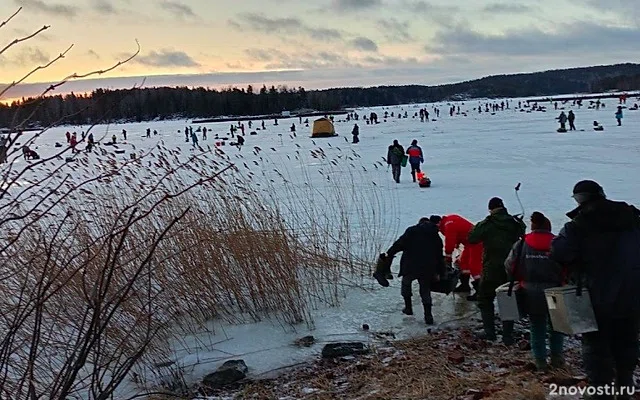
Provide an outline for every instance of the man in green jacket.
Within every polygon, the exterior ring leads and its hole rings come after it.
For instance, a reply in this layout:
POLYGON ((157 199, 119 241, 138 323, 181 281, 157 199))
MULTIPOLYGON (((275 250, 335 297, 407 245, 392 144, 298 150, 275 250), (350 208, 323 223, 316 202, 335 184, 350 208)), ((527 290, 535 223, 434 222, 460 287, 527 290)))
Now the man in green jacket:
MULTIPOLYGON (((488 207, 491 214, 480 222, 470 231, 468 240, 470 244, 482 243, 484 248, 483 259, 483 268, 477 300, 481 311, 484 333, 481 338, 492 341, 496 340, 494 317, 494 300, 496 296, 495 290, 501 285, 507 282, 507 276, 504 264, 514 243, 526 232, 526 226, 523 221, 509 214, 500 198, 495 197, 491 199, 488 207)), ((503 344, 508 345, 513 344, 513 321, 503 321, 503 344)))

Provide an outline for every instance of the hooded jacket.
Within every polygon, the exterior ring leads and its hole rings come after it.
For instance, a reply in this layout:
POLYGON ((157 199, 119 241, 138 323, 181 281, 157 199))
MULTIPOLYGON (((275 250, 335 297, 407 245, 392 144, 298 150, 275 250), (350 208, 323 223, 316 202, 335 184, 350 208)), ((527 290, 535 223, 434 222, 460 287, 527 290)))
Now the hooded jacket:
POLYGON ((399 276, 406 276, 410 278, 424 278, 431 279, 436 275, 444 276, 446 271, 443 253, 443 243, 436 225, 429 222, 424 222, 408 228, 401 237, 397 239, 387 252, 388 256, 393 256, 399 252, 403 253, 401 259, 399 276))
POLYGON ((401 145, 397 144, 399 145, 393 145, 389 146, 387 156, 387 164, 395 165, 399 165, 402 163, 402 159, 404 155, 404 149, 401 145))
POLYGON ((559 122, 562 124, 566 123, 568 119, 568 118, 564 112, 562 112, 558 118, 559 122))
POLYGON ((566 224, 552 243, 550 257, 559 263, 569 267, 578 279, 582 279, 589 292, 596 316, 615 318, 637 317, 640 312, 640 297, 638 290, 640 283, 640 210, 623 202, 615 202, 603 198, 582 205, 567 214, 572 220, 566 224))
POLYGON ((504 267, 504 263, 508 256, 514 243, 525 233, 526 226, 523 221, 517 219, 509 214, 505 208, 498 208, 482 221, 475 225, 469 234, 468 240, 470 244, 483 244, 483 264, 482 279, 498 283, 503 283, 507 281, 507 276, 504 267))

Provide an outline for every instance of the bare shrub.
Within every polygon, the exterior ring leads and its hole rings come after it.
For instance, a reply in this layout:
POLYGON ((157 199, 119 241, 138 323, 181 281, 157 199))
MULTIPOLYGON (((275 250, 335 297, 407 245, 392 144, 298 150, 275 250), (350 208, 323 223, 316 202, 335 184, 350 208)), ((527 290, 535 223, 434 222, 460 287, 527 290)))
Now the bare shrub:
MULTIPOLYGON (((338 305, 348 286, 359 286, 370 273, 371 258, 380 250, 380 238, 388 234, 383 200, 364 177, 339 168, 320 147, 310 155, 323 161, 322 171, 335 179, 327 190, 303 185, 288 174, 276 171, 282 181, 264 179, 265 185, 258 187, 221 150, 199 149, 189 156, 161 144, 126 162, 99 145, 97 153, 72 155, 68 147, 35 161, 23 162, 17 143, 34 144, 48 128, 30 135, 19 133, 31 116, 16 116, 15 133, 8 143, 8 161, 0 171, 0 314, 0 396, 14 398, 107 399, 122 389, 125 396, 138 394, 120 388, 131 379, 144 388, 147 372, 171 357, 171 345, 185 333, 201 333, 212 318, 237 323, 273 316, 283 324, 312 323, 311 309, 319 304, 338 305), (64 162, 71 154, 73 163, 64 162)), ((131 58, 104 70, 68 76, 45 91, 40 98, 71 79, 109 72, 131 58)), ((65 57, 69 49, 46 65, 35 68, 28 76, 65 57)), ((41 33, 45 28, 11 43, 18 44, 41 33)), ((1 91, 5 94, 26 76, 1 91)), ((358 154, 344 154, 353 163, 358 154)), ((0 29, 11 21, 19 12, 0 25, 0 29)))

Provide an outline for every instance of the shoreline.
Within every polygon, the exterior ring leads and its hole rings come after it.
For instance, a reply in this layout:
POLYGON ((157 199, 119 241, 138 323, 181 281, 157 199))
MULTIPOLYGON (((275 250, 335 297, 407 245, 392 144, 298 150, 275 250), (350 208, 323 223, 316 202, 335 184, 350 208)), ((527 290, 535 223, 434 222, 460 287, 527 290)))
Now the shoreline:
MULTIPOLYGON (((508 348, 498 341, 491 343, 476 339, 473 332, 478 327, 478 320, 473 318, 470 325, 454 328, 427 328, 424 336, 409 339, 397 340, 381 337, 369 345, 369 354, 320 359, 282 368, 278 376, 268 378, 248 379, 219 390, 200 389, 207 399, 216 400, 242 398, 309 399, 390 399, 476 400, 483 399, 509 400, 522 399, 532 400, 549 398, 552 384, 569 387, 586 387, 586 377, 580 367, 580 341, 572 336, 565 339, 566 368, 542 373, 536 372, 528 341, 528 330, 525 324, 517 324, 515 334, 516 344, 508 348)), ((559 399, 578 399, 574 397, 553 396, 559 399)))

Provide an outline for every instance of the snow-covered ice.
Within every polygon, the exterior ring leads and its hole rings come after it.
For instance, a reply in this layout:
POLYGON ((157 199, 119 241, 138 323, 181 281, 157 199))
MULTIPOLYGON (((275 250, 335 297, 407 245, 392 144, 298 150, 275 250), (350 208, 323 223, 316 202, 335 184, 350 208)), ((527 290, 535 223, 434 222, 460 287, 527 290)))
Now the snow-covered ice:
MULTIPOLYGON (((233 161, 249 163, 263 156, 270 165, 257 167, 268 176, 274 175, 273 169, 280 169, 299 182, 307 181, 321 192, 334 183, 318 171, 324 168, 323 162, 310 157, 310 151, 322 148, 330 160, 354 152, 360 157, 354 162, 340 162, 333 172, 355 168, 366 178, 361 185, 372 185, 388 201, 389 242, 377 251, 383 251, 405 227, 428 215, 457 213, 477 222, 486 216, 489 197, 501 196, 512 213, 520 213, 513 189, 521 181, 521 195, 527 215, 536 210, 543 212, 550 218, 556 233, 566 220, 565 213, 574 207, 570 189, 577 181, 587 178, 599 180, 610 198, 636 203, 640 197, 640 181, 634 179, 640 168, 640 111, 625 110, 622 128, 615 126, 614 112, 617 101, 605 100, 606 108, 598 110, 565 106, 576 113, 578 131, 562 134, 556 133, 558 112, 548 103, 546 112, 521 112, 512 108, 518 103, 511 100, 511 109, 491 114, 472 110, 479 102, 456 103, 468 116, 459 115, 449 116, 447 103, 435 104, 442 111, 439 120, 423 123, 412 117, 424 104, 355 110, 362 116, 374 110, 381 122, 385 111, 397 115, 377 125, 367 125, 364 120, 339 123, 344 117, 336 116, 336 130, 341 136, 327 139, 310 139, 310 129, 298 124, 298 118, 281 119, 278 126, 265 120, 268 129, 253 137, 247 134, 245 147, 241 150, 228 146, 222 147, 233 161), (382 161, 393 139, 398 139, 405 148, 416 138, 425 153, 424 169, 433 182, 431 188, 422 189, 412 182, 408 167, 402 170, 401 184, 395 184, 385 166, 374 167, 374 163, 382 161), (351 129, 356 121, 360 128, 360 144, 351 144, 351 129), (594 132, 591 125, 597 119, 605 128, 604 132, 594 132), (306 164, 306 169, 291 161, 297 153, 306 164), (250 153, 255 145, 263 148, 259 157, 250 153), (297 135, 292 138, 288 127, 296 123, 297 135), (397 112, 409 112, 409 118, 398 119, 397 112)), ((268 321, 232 326, 213 321, 209 324, 216 332, 185 338, 175 343, 175 362, 183 367, 187 378, 193 383, 228 359, 243 358, 249 366, 251 376, 261 376, 277 368, 305 361, 318 353, 325 342, 349 340, 369 340, 378 332, 393 332, 398 338, 424 333, 427 329, 419 317, 405 317, 400 313, 402 299, 399 294, 399 282, 396 278, 389 288, 381 288, 372 281, 362 288, 351 288, 340 308, 320 307, 313 312, 314 328, 310 329, 305 325, 291 327, 268 321), (292 347, 293 340, 306 335, 314 335, 319 342, 310 348, 292 347), (371 326, 371 332, 361 330, 363 322, 371 326)), ((122 128, 127 130, 130 143, 138 149, 150 148, 162 139, 169 148, 181 147, 186 155, 189 147, 182 132, 188 120, 98 126, 93 129, 94 137, 117 135, 120 142, 122 128), (143 138, 148 127, 161 133, 158 137, 143 138)), ((435 322, 449 321, 476 312, 475 306, 460 298, 435 295, 435 322)), ((43 156, 55 153, 54 142, 65 142, 64 134, 67 130, 80 132, 88 127, 58 127, 51 130, 37 140, 35 150, 43 156)), ((214 135, 228 136, 229 123, 202 124, 210 130, 207 141, 200 140, 200 145, 214 145, 214 135)), ((420 303, 416 291, 413 302, 420 303)), ((428 107, 433 119, 432 103, 428 107)))

